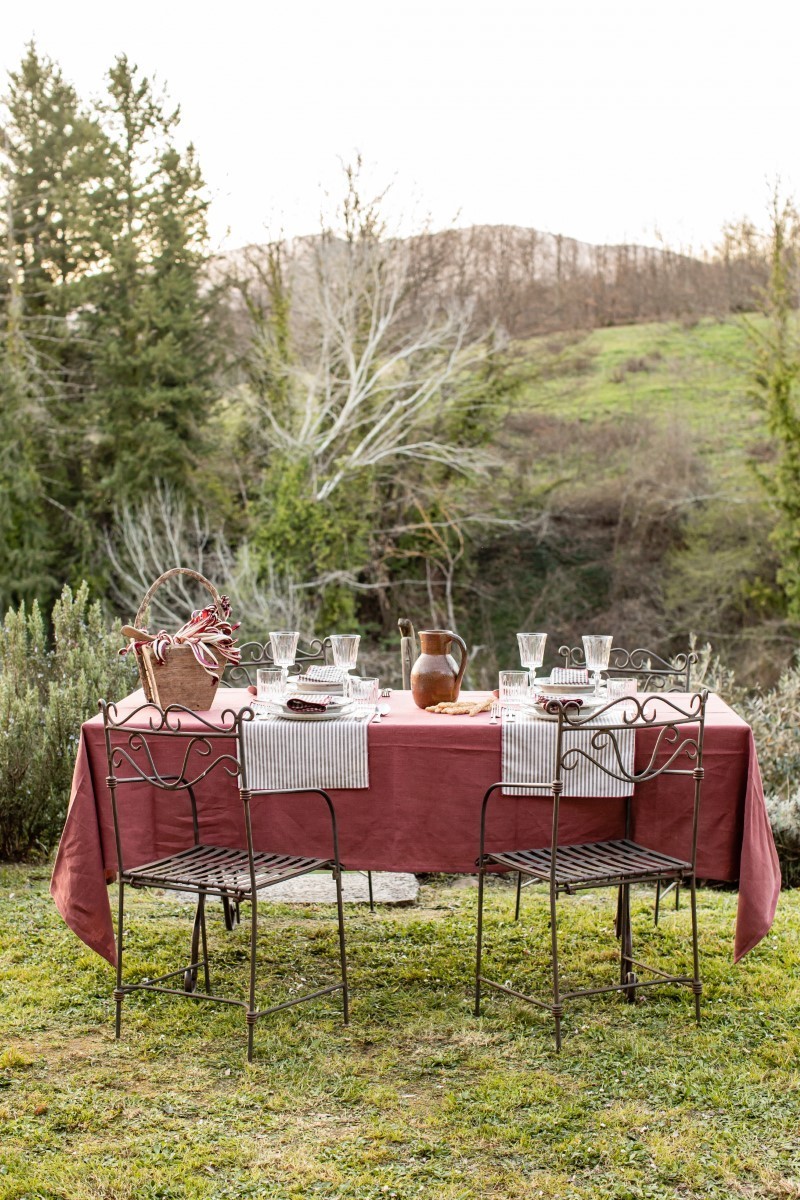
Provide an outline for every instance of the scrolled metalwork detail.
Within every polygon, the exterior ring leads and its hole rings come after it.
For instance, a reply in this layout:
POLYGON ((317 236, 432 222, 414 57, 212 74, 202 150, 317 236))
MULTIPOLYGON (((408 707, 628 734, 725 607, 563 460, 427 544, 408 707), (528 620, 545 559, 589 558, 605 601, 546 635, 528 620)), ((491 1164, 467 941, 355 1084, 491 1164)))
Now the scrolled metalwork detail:
MULTIPOLYGON (((620 647, 612 647, 607 674, 618 675, 628 672, 641 680, 648 691, 689 691, 691 684, 691 669, 698 661, 698 656, 694 651, 678 653, 671 659, 667 659, 651 650, 641 647, 630 650, 620 647)), ((562 645, 558 651, 564 666, 582 668, 586 666, 583 647, 562 645)))
MULTIPOLYGON (((251 641, 242 644, 239 648, 240 652, 240 660, 238 664, 227 667, 224 673, 223 680, 224 685, 230 687, 243 686, 253 686, 255 679, 255 672, 258 667, 270 667, 275 665, 269 640, 265 643, 251 641)), ((309 662, 324 661, 327 639, 313 638, 304 646, 298 646, 294 661, 299 665, 309 662)))

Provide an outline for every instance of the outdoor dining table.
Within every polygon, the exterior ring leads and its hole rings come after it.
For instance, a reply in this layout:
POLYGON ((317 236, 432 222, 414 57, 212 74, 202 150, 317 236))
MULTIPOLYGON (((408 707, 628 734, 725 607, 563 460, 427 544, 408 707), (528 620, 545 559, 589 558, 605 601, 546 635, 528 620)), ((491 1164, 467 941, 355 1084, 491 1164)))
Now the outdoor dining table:
MULTIPOLYGON (((393 692, 388 715, 368 728, 369 788, 330 791, 337 812, 341 862, 346 869, 424 873, 470 873, 476 870, 481 802, 486 788, 501 779, 501 724, 491 722, 487 711, 472 717, 433 714, 415 707, 409 692, 393 692)), ((707 706, 703 785, 699 821, 697 871, 699 879, 738 882, 738 905, 733 950, 737 961, 763 939, 772 924, 780 888, 780 871, 765 804, 752 730, 722 699, 712 693, 707 706)), ((114 964, 116 955, 108 888, 117 868, 103 725, 99 714, 82 725, 70 802, 51 882, 51 893, 66 924, 90 947, 114 964)), ((124 864, 129 868, 176 852, 193 844, 191 809, 184 792, 164 794, 144 783, 130 786, 121 802, 124 864)), ((263 795, 252 805, 255 849, 325 858, 330 856, 330 825, 323 801, 316 796, 263 795)), ((632 808, 632 839, 659 851, 689 854, 691 831, 691 796, 670 776, 661 776, 636 788, 632 808)), ((541 797, 499 796, 493 810, 488 850, 550 844, 551 800, 541 797)), ((201 841, 235 848, 244 845, 244 821, 235 780, 218 770, 197 785, 201 841)), ((562 801, 561 838, 567 845, 624 836, 625 800, 576 798, 562 801)), ((252 698, 245 690, 221 689, 206 719, 246 706, 252 698)), ((642 727, 636 731, 636 763, 643 765, 653 744, 654 731, 642 727)), ((119 716, 146 702, 140 690, 117 704, 119 716)), ((549 779, 549 764, 543 763, 539 778, 549 779)), ((191 728, 193 717, 184 716, 184 728, 191 728)))

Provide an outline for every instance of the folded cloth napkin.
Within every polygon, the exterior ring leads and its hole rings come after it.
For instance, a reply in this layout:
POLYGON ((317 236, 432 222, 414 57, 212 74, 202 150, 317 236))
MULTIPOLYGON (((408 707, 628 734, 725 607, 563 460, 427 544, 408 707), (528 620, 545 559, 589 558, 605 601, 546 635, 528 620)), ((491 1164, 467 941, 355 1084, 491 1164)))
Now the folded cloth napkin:
POLYGON ((551 670, 550 682, 554 684, 587 684, 589 681, 587 668, 562 668, 556 667, 551 670))
POLYGON ((286 701, 286 707, 292 711, 311 713, 324 713, 333 701, 331 695, 315 696, 313 699, 294 695, 286 701))
POLYGON ((584 698, 579 696, 564 696, 540 695, 536 695, 535 703, 540 706, 547 706, 553 704, 561 706, 574 706, 579 708, 583 706, 584 702, 584 698))
POLYGON ((348 671, 343 668, 335 666, 311 666, 305 673, 299 676, 299 683, 307 682, 311 683, 330 682, 337 683, 341 682, 348 677, 348 671))

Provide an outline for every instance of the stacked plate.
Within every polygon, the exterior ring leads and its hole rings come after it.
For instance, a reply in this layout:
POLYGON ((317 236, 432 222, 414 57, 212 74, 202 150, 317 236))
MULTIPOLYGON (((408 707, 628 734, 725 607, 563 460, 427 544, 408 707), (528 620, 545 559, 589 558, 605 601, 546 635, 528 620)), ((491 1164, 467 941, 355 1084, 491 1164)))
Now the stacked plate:
POLYGON ((327 694, 335 696, 344 695, 344 685, 342 681, 310 680, 298 675, 288 677, 287 683, 293 691, 300 694, 327 694))
MULTIPOLYGON (((352 700, 333 698, 324 712, 306 712, 294 710, 288 707, 286 699, 274 700, 254 700, 251 706, 259 716, 275 716, 284 719, 304 721, 317 721, 330 720, 350 714, 355 708, 352 700)), ((324 693, 330 695, 330 687, 324 693)))
POLYGON ((532 698, 532 710, 534 715, 547 719, 556 720, 556 714, 548 713, 534 698, 544 697, 545 701, 550 700, 568 701, 572 699, 581 701, 580 707, 570 710, 573 716, 585 717, 598 710, 607 702, 605 697, 595 698, 595 689, 594 682, 572 683, 551 682, 550 677, 544 677, 535 681, 531 688, 532 698))

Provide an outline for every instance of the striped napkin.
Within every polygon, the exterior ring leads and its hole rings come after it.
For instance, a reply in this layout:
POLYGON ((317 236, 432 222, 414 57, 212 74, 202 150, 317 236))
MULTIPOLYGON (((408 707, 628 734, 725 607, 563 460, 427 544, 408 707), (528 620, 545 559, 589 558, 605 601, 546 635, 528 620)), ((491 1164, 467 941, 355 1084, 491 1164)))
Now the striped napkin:
POLYGON ((321 722, 283 720, 272 717, 243 723, 242 729, 247 765, 248 787, 254 792, 287 789, 317 788, 328 789, 357 789, 369 787, 367 736, 369 716, 355 714, 321 722))
MULTIPOLYGON (((513 722, 502 721, 502 779, 512 781, 523 780, 549 784, 554 778, 558 727, 558 722, 516 714, 513 722)), ((576 761, 575 770, 563 770, 564 796, 611 798, 623 797, 633 794, 633 784, 605 773, 602 766, 616 772, 620 769, 612 744, 599 749, 590 745, 592 734, 589 730, 564 728, 563 750, 584 749, 596 761, 590 762, 580 755, 570 756, 567 762, 576 761)), ((616 740, 624 770, 631 775, 634 764, 634 729, 616 731, 616 740)), ((593 725, 612 725, 619 722, 619 713, 608 712, 591 719, 593 725)), ((528 794, 525 788, 506 787, 503 794, 518 795, 528 794)), ((536 795, 544 795, 544 790, 537 790, 536 795)))
POLYGON ((320 683, 342 683, 347 678, 349 673, 345 668, 334 666, 328 666, 316 665, 309 667, 305 673, 299 676, 299 682, 320 683))
POLYGON ((551 669, 550 680, 550 684, 588 684, 588 670, 585 668, 565 668, 555 667, 551 669))

